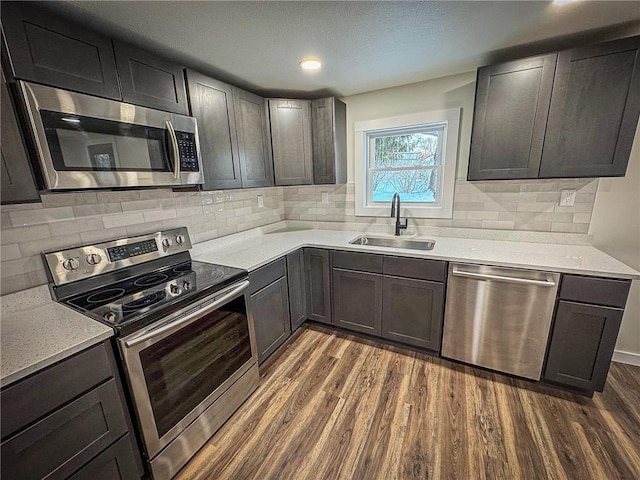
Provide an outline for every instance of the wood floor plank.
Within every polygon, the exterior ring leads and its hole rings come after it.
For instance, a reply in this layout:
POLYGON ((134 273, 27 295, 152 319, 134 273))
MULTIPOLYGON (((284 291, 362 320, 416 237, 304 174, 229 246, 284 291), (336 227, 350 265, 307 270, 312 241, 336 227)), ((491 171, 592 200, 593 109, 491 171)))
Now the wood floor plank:
POLYGON ((407 350, 384 346, 343 333, 315 327, 303 330, 263 372, 259 388, 177 476, 177 480, 359 480, 476 479, 499 480, 527 479, 634 480, 640 478, 640 368, 613 363, 604 393, 588 398, 407 350))

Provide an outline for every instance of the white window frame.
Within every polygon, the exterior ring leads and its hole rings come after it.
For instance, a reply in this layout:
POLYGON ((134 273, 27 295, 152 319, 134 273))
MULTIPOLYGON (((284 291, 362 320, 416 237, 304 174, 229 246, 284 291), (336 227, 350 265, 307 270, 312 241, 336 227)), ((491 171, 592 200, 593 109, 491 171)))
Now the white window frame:
POLYGON ((355 122, 355 216, 369 216, 384 217, 390 215, 390 202, 370 202, 369 165, 369 151, 370 139, 383 133, 393 134, 396 129, 412 129, 432 127, 444 127, 444 137, 442 141, 442 151, 438 152, 441 163, 441 176, 439 180, 440 194, 439 203, 432 204, 401 203, 402 216, 413 218, 452 218, 457 158, 457 152, 460 122, 460 108, 423 112, 359 122, 355 122))

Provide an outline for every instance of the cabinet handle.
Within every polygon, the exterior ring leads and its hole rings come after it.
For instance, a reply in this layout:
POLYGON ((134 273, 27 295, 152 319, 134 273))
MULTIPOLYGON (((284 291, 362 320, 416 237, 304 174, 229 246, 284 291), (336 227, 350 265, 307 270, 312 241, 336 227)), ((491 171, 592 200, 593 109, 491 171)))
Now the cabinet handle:
POLYGON ((175 179, 180 179, 180 157, 177 138, 173 125, 170 121, 165 121, 165 127, 168 131, 173 154, 174 164, 174 172, 173 174, 175 179))
POLYGON ((537 280, 524 278, 493 275, 465 271, 454 268, 452 274, 455 276, 478 279, 495 280, 509 283, 513 283, 533 285, 545 287, 552 287, 556 285, 553 280, 537 280))

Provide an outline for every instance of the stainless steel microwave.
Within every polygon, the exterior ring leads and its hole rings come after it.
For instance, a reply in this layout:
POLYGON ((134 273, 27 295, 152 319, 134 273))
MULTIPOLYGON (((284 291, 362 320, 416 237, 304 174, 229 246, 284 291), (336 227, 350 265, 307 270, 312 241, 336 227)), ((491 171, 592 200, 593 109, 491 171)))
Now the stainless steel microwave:
POLYGON ((18 87, 24 97, 46 188, 50 190, 70 190, 104 188, 196 185, 204 182, 200 156, 197 123, 195 118, 21 81, 18 87))

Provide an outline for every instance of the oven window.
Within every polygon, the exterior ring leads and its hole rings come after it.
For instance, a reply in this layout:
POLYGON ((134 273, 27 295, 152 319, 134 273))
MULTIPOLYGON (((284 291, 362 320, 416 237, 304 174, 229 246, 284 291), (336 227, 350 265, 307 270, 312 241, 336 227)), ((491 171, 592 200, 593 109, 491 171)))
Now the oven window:
POLYGON ((163 436, 229 378, 235 372, 251 358, 251 349, 244 295, 194 322, 188 326, 140 352, 141 362, 159 437, 163 436))
POLYGON ((169 159, 164 129, 126 123, 42 110, 40 113, 54 166, 57 171, 129 171, 136 172, 153 171, 172 172, 169 159))

